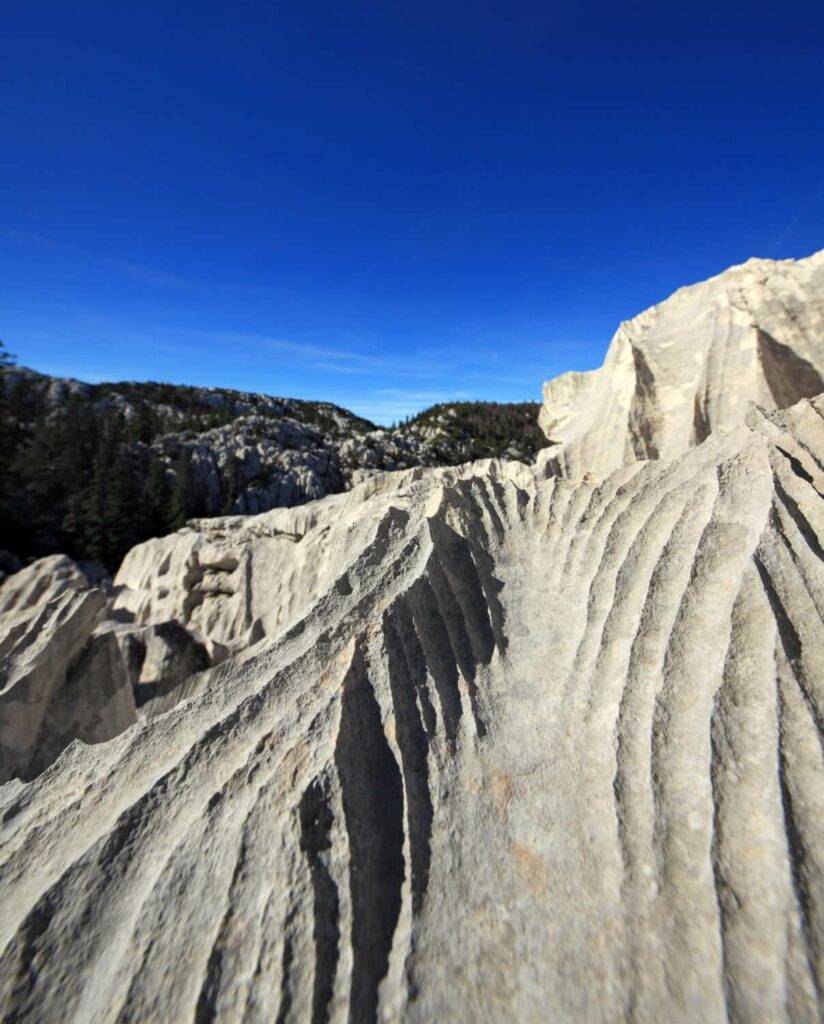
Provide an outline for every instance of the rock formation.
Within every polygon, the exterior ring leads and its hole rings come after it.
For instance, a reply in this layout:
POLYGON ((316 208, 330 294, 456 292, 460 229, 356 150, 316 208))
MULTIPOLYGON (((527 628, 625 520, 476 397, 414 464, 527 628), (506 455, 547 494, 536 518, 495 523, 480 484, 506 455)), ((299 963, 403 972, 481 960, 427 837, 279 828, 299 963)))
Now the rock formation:
POLYGON ((731 430, 742 421, 749 401, 768 409, 781 409, 824 390, 824 250, 806 259, 778 261, 753 259, 704 282, 678 290, 672 297, 618 327, 601 368, 587 373, 570 372, 546 383, 540 423, 553 446, 541 453, 553 472, 578 479, 587 472, 600 476, 638 460, 676 457, 714 432, 731 430))
POLYGON ((91 744, 115 737, 136 720, 132 686, 112 635, 91 636, 103 615, 106 599, 103 591, 92 587, 77 566, 63 555, 45 559, 8 578, 0 595, 0 783, 16 775, 29 779, 45 769, 74 738, 91 744))
MULTIPOLYGON (((752 409, 747 422, 674 460, 624 466, 600 481, 573 482, 512 469, 437 476, 373 495, 325 517, 335 568, 273 641, 211 671, 209 684, 164 713, 96 747, 70 746, 47 774, 1 789, 0 1007, 7 1019, 72 1020, 221 1019, 584 1020, 817 1020, 824 974, 824 781, 820 725, 824 712, 823 579, 824 399, 770 415, 752 409)), ((306 531, 305 509, 291 511, 295 549, 323 526, 306 531)))
POLYGON ((219 643, 203 644, 174 618, 157 618, 145 623, 129 622, 132 617, 113 607, 108 583, 99 580, 99 567, 87 566, 85 571, 63 555, 41 559, 9 577, 0 588, 0 784, 14 777, 31 778, 49 766, 73 739, 92 744, 113 738, 138 720, 138 706, 165 697, 197 673, 220 661, 227 652, 219 643))
POLYGON ((534 466, 496 461, 372 476, 348 492, 295 508, 206 520, 132 550, 107 591, 65 561, 11 575, 0 590, 6 681, 0 694, 0 739, 14 778, 0 789, 0 1018, 23 1021, 243 1020, 819 1021, 824 1009, 824 395, 810 399, 821 363, 821 256, 794 265, 753 262, 680 294, 619 330, 603 370, 554 381, 544 422, 557 445, 534 466), (110 695, 88 680, 116 682, 110 695))
POLYGON ((111 616, 121 621, 143 626, 176 620, 209 649, 212 662, 222 661, 228 654, 237 655, 262 639, 274 637, 296 619, 307 604, 333 586, 340 571, 340 551, 351 543, 351 538, 373 529, 371 520, 396 500, 418 500, 433 487, 473 475, 487 475, 491 478, 531 480, 531 471, 519 463, 505 463, 489 460, 460 467, 378 474, 344 494, 291 509, 278 509, 253 517, 233 516, 194 520, 177 533, 136 546, 123 561, 112 588, 111 616))

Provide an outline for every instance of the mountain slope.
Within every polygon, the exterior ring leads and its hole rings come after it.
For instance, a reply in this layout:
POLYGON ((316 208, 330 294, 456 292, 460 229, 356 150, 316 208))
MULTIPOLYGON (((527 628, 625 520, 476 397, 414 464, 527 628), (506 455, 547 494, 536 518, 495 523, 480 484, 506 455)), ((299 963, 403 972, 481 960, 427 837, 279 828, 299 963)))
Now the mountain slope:
POLYGON ((0 521, 6 549, 25 558, 59 552, 104 563, 112 573, 128 550, 141 541, 179 528, 191 517, 259 513, 275 507, 289 507, 346 490, 368 473, 419 466, 452 465, 490 454, 531 460, 544 441, 536 427, 538 404, 511 407, 473 402, 471 422, 454 411, 467 405, 438 407, 404 427, 386 431, 334 405, 225 390, 142 383, 88 385, 15 368, 0 368, 0 484, 0 521))

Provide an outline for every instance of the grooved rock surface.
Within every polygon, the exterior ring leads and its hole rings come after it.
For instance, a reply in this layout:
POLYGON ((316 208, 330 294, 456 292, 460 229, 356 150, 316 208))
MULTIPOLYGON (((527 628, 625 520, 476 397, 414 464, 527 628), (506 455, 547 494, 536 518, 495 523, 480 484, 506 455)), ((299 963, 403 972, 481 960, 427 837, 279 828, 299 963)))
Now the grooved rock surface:
POLYGON ((333 585, 341 570, 341 552, 361 542, 355 538, 373 531, 373 518, 391 501, 418 499, 434 486, 481 473, 495 479, 532 480, 532 471, 520 463, 485 460, 474 464, 430 470, 416 468, 401 472, 376 474, 349 492, 293 509, 278 509, 253 517, 228 517, 192 520, 184 530, 137 545, 128 553, 115 577, 112 616, 144 626, 174 619, 205 644, 219 647, 218 661, 230 653, 236 655, 265 638, 275 636, 298 617, 305 605, 333 585))
MULTIPOLYGON (((824 603, 824 402, 818 398, 776 415, 751 409, 747 422, 672 461, 633 463, 596 482, 574 482, 519 470, 441 474, 383 493, 353 492, 347 502, 294 511, 292 552, 311 539, 318 589, 288 611, 268 642, 211 671, 208 684, 169 710, 99 746, 72 745, 38 780, 0 788, 0 1016, 40 1021, 245 1020, 572 1021, 819 1020, 824 979, 824 654, 820 621, 824 603), (335 558, 322 568, 324 531, 335 558)), ((287 589, 274 562, 255 573, 255 586, 281 604, 287 589)))
POLYGON ((111 739, 137 720, 132 688, 113 636, 91 636, 105 609, 104 591, 88 588, 84 575, 67 558, 55 566, 52 559, 45 559, 47 566, 36 564, 10 578, 0 595, 7 606, 0 618, 0 783, 14 776, 32 778, 49 765, 74 738, 93 743, 111 739))
POLYGON ((713 431, 729 431, 742 422, 749 401, 768 409, 780 409, 824 391, 824 255, 822 251, 806 259, 779 261, 752 259, 709 280, 681 289, 662 303, 621 324, 612 341, 602 367, 592 372, 571 372, 545 383, 540 424, 553 445, 539 455, 551 471, 574 479, 590 473, 600 477, 621 466, 645 459, 672 458, 701 442, 713 431))

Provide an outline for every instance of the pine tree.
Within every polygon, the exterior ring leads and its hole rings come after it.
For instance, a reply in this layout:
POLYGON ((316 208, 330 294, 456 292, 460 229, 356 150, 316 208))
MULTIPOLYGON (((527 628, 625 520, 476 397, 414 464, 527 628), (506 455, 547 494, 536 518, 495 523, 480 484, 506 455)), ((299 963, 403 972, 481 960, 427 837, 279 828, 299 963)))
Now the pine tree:
POLYGON ((165 533, 170 516, 170 491, 166 476, 165 465, 154 452, 150 450, 147 470, 143 486, 142 507, 143 511, 142 532, 144 537, 160 536, 165 533))
POLYGON ((195 503, 195 486, 191 460, 188 450, 184 447, 175 462, 174 468, 175 478, 170 501, 168 527, 170 531, 181 529, 192 516, 195 503))
POLYGON ((235 507, 239 494, 240 489, 238 460, 234 454, 230 453, 228 457, 224 474, 224 499, 221 514, 225 515, 229 515, 235 512, 235 507))

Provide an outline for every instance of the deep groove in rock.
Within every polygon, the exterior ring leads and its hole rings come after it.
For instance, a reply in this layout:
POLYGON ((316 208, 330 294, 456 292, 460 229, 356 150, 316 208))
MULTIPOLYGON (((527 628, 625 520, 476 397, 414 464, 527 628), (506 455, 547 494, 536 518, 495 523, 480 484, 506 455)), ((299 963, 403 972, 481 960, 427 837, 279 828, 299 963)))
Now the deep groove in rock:
POLYGON ((475 660, 463 613, 440 559, 433 556, 427 566, 427 574, 430 586, 435 596, 440 616, 447 631, 454 659, 466 684, 477 735, 483 737, 487 730, 479 712, 475 660))
POLYGON ((785 749, 786 743, 782 726, 784 719, 783 698, 779 684, 778 698, 779 716, 779 749, 778 770, 788 858, 793 890, 800 917, 807 967, 816 990, 819 1004, 822 998, 821 982, 815 969, 816 958, 814 954, 816 946, 815 936, 812 926, 812 896, 807 885, 805 867, 806 854, 803 840, 796 821, 791 792, 787 777, 788 768, 785 749))
POLYGON ((332 846, 331 836, 334 820, 329 800, 321 780, 315 779, 305 791, 299 805, 300 833, 300 846, 309 864, 313 895, 313 939, 315 948, 314 981, 312 1004, 312 1023, 317 1024, 328 1020, 330 1002, 333 994, 340 938, 339 921, 339 901, 337 887, 323 856, 332 846))
POLYGON ((433 809, 429 788, 428 743, 415 700, 415 693, 426 689, 426 671, 409 612, 403 600, 398 600, 384 618, 384 626, 389 678, 395 712, 396 735, 401 755, 403 781, 406 799, 407 831, 410 849, 412 904, 414 913, 420 912, 428 885, 431 853, 430 849, 433 809), (409 657, 407 653, 410 647, 416 648, 409 657), (421 674, 415 677, 412 673, 417 670, 421 674))
POLYGON ((380 710, 368 674, 363 652, 359 642, 355 648, 353 661, 344 683, 339 731, 334 757, 341 784, 343 807, 350 852, 350 885, 353 917, 351 937, 353 956, 349 1018, 354 1022, 375 1020, 378 1003, 378 987, 387 970, 394 932, 401 906, 401 890, 404 876, 403 833, 404 798, 401 775, 384 734, 380 710))
POLYGON ((802 653, 801 639, 790 618, 779 595, 769 571, 760 556, 756 554, 755 563, 775 618, 778 634, 791 671, 816 728, 820 743, 824 744, 824 718, 799 669, 799 664, 802 653))
POLYGON ((801 535, 815 557, 820 560, 824 561, 824 550, 814 530, 794 499, 784 489, 778 480, 775 481, 776 492, 779 499, 798 529, 801 535))
POLYGON ((458 667, 454 657, 450 639, 440 613, 436 596, 427 578, 423 577, 414 584, 409 593, 408 599, 420 645, 437 693, 446 739, 450 750, 454 751, 462 712, 458 680, 458 667))

